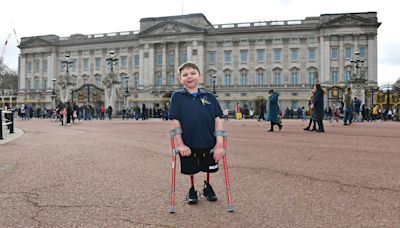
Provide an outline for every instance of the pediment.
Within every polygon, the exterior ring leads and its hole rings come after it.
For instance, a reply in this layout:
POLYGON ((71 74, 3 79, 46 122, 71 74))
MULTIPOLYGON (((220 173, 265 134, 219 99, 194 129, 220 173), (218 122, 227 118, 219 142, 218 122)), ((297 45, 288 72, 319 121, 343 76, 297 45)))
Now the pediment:
POLYGON ((140 32, 139 35, 145 36, 160 35, 174 35, 184 33, 197 33, 205 31, 204 29, 190 25, 180 22, 171 20, 167 20, 151 27, 140 32))
POLYGON ((380 27, 378 26, 382 23, 380 23, 374 20, 350 14, 345 14, 347 15, 344 15, 326 22, 321 25, 321 27, 328 27, 347 26, 362 26, 368 25, 380 27))
POLYGON ((50 46, 53 44, 50 42, 37 37, 35 37, 30 39, 29 39, 23 42, 18 46, 21 48, 26 48, 37 47, 50 46))

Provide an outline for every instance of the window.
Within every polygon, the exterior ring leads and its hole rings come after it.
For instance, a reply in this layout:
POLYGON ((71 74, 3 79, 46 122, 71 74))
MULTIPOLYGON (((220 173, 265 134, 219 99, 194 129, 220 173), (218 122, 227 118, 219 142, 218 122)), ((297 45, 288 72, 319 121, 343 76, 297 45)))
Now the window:
POLYGON ((276 72, 275 74, 274 72, 274 78, 273 79, 274 85, 280 85, 281 81, 280 77, 281 78, 280 72, 276 72))
POLYGON ((298 73, 296 72, 292 72, 292 76, 291 79, 292 85, 297 85, 298 83, 298 73))
POLYGON ((39 78, 35 78, 34 81, 34 90, 39 90, 40 88, 40 83, 39 78))
POLYGON ((95 82, 97 87, 100 87, 101 85, 101 78, 100 77, 96 77, 95 82))
POLYGON ((310 72, 309 73, 309 84, 312 85, 313 85, 315 80, 317 79, 315 78, 316 72, 312 71, 310 72))
POLYGON ((170 65, 174 65, 175 61, 175 54, 174 53, 170 53, 168 56, 168 64, 170 65))
POLYGON ((295 62, 298 61, 298 55, 299 49, 291 49, 291 61, 295 62))
POLYGON ((293 100, 291 102, 291 108, 296 109, 299 107, 298 102, 299 101, 293 100))
POLYGON ((84 59, 83 60, 83 71, 88 71, 89 69, 89 60, 90 59, 86 58, 84 59))
POLYGON ((332 84, 337 84, 338 82, 338 72, 336 71, 332 71, 331 74, 331 78, 332 84))
POLYGON ((95 58, 95 60, 96 70, 100 70, 101 68, 101 59, 102 58, 99 57, 95 58))
POLYGON ((347 84, 351 78, 351 71, 350 70, 346 70, 345 73, 345 83, 347 84))
POLYGON ((32 64, 33 63, 29 62, 27 64, 27 69, 28 73, 32 73, 32 64))
POLYGON ((365 58, 366 56, 366 48, 364 47, 360 47, 359 50, 360 56, 361 58, 365 58))
POLYGON ((160 54, 158 54, 156 58, 156 64, 158 65, 162 65, 162 55, 160 54))
POLYGON ((31 80, 27 80, 27 90, 30 90, 31 88, 31 80))
POLYGON ((39 60, 35 60, 35 72, 40 72, 40 61, 39 60))
POLYGON ((337 47, 333 47, 332 49, 331 47, 331 59, 336 59, 334 60, 338 59, 338 48, 337 47))
POLYGON ((248 83, 248 78, 247 73, 242 73, 240 76, 240 85, 242 86, 246 86, 248 83))
POLYGON ((123 87, 126 91, 129 86, 129 78, 124 75, 125 76, 121 76, 123 77, 122 83, 123 81, 123 87))
POLYGON ((345 50, 345 58, 346 60, 350 60, 352 57, 352 48, 350 47, 346 47, 345 50))
POLYGON ((232 51, 230 50, 226 51, 224 51, 224 60, 225 64, 230 64, 231 62, 231 57, 232 51))
POLYGON ((120 59, 121 69, 126 69, 127 67, 127 57, 125 56, 121 56, 120 59))
POLYGON ((187 51, 184 51, 182 54, 182 59, 181 63, 183 64, 183 63, 187 62, 187 51))
POLYGON ((256 58, 258 62, 264 62, 264 50, 257 50, 257 57, 256 58))
POLYGON ((60 63, 60 72, 63 72, 64 70, 64 65, 61 61, 60 63))
POLYGON ((135 76, 134 79, 134 84, 135 88, 138 88, 139 86, 139 76, 135 76))
POLYGON ((261 86, 265 84, 265 78, 263 73, 257 73, 256 78, 256 82, 258 86, 261 86))
POLYGON ((73 59, 69 65, 69 71, 74 72, 76 71, 76 59, 73 59))
POLYGON ((208 85, 213 85, 213 74, 210 74, 208 78, 208 85))
POLYGON ((315 61, 316 59, 316 49, 314 48, 310 48, 309 50, 308 57, 309 61, 315 61))
POLYGON ((279 62, 281 59, 281 50, 279 49, 274 49, 273 53, 274 51, 274 60, 275 62, 279 62))
POLYGON ((156 84, 157 86, 161 86, 162 84, 162 77, 161 73, 158 73, 156 77, 156 84))
POLYGON ((42 66, 43 68, 43 72, 47 72, 48 70, 48 64, 47 60, 44 60, 43 62, 43 66, 42 66))
POLYGON ((208 52, 208 60, 209 64, 215 64, 216 62, 216 52, 212 51, 214 52, 208 52))
POLYGON ((134 58, 134 67, 137 67, 135 68, 139 67, 139 59, 140 61, 139 55, 135 55, 134 58))
POLYGON ((224 75, 224 84, 228 86, 232 85, 231 74, 228 73, 224 75))
POLYGON ((47 89, 47 79, 44 79, 43 82, 43 90, 46 91, 47 89))
POLYGON ((175 83, 175 76, 173 73, 169 75, 168 78, 168 85, 174 85, 175 83))
POLYGON ((248 51, 246 50, 240 50, 240 62, 243 63, 247 63, 247 61, 248 51))

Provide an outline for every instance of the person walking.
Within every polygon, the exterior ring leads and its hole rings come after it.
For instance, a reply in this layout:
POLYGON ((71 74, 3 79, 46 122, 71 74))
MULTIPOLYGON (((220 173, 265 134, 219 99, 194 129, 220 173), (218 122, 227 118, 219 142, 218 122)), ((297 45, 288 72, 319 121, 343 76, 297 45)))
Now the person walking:
POLYGON ((323 124, 324 114, 324 98, 323 100, 324 93, 320 84, 318 83, 314 85, 314 89, 313 106, 314 107, 313 118, 317 123, 318 125, 318 129, 315 131, 318 132, 325 132, 323 124))
POLYGON ((279 93, 275 92, 271 89, 268 93, 269 93, 269 109, 267 121, 270 121, 271 126, 269 131, 267 132, 271 132, 275 131, 273 129, 274 125, 278 125, 279 129, 280 132, 282 128, 282 124, 280 122, 279 118, 280 114, 279 105, 279 93))
POLYGON ((309 123, 307 127, 302 130, 304 130, 309 131, 307 130, 315 131, 316 129, 316 122, 314 118, 313 120, 313 114, 314 110, 313 103, 314 91, 313 89, 310 93, 310 96, 308 102, 308 110, 310 118, 309 123), (311 125, 313 125, 312 129, 310 129, 311 125))
POLYGON ((352 100, 351 95, 352 92, 350 87, 348 88, 347 88, 345 93, 344 96, 344 106, 345 110, 344 125, 350 125, 352 124, 353 116, 353 104, 352 100))

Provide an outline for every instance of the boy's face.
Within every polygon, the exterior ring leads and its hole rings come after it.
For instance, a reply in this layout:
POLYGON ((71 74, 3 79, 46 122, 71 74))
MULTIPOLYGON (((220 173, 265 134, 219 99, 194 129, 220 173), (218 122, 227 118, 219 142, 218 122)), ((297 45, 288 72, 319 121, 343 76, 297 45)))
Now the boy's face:
POLYGON ((184 67, 186 68, 182 69, 180 74, 179 81, 182 84, 190 91, 195 90, 197 90, 198 86, 199 83, 202 82, 202 75, 196 70, 190 67, 184 67))

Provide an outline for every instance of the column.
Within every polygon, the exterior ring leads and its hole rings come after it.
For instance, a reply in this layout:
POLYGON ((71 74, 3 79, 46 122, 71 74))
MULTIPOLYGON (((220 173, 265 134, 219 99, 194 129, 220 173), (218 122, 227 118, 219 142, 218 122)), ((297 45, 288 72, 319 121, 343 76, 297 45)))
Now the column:
POLYGON ((338 37, 339 41, 339 45, 338 56, 339 60, 338 73, 338 82, 343 82, 345 81, 344 72, 345 59, 344 58, 344 45, 343 45, 345 37, 344 36, 340 36, 338 37))
POLYGON ((167 63, 168 65, 167 60, 167 43, 163 43, 161 44, 162 50, 162 75, 164 76, 165 82, 163 79, 163 84, 167 84, 167 63))
POLYGON ((180 66, 179 59, 179 42, 176 42, 174 43, 175 47, 175 59, 174 64, 175 70, 180 66))
POLYGON ((144 52, 144 45, 139 45, 139 85, 141 86, 145 86, 145 79, 144 74, 147 73, 147 69, 145 70, 144 52))
POLYGON ((186 42, 187 46, 186 48, 187 56, 187 61, 191 61, 196 63, 196 60, 193 59, 192 54, 192 45, 194 46, 198 43, 195 41, 193 42, 186 42))
POLYGON ((199 67, 199 68, 203 74, 205 74, 205 70, 207 69, 205 69, 204 58, 205 60, 204 53, 204 42, 202 41, 198 41, 197 58, 197 63, 199 67))
POLYGON ((320 39, 320 64, 319 79, 321 83, 330 83, 330 49, 328 37, 321 36, 320 39))
POLYGON ((24 54, 20 54, 19 57, 20 68, 19 69, 19 91, 21 92, 25 90, 26 88, 26 59, 24 54))
POLYGON ((155 64, 155 51, 154 44, 149 44, 148 56, 148 68, 149 66, 148 73, 148 81, 149 85, 153 85, 155 84, 154 82, 155 64))
POLYGON ((367 77, 368 81, 373 81, 371 82, 377 83, 377 53, 378 55, 377 48, 377 35, 375 34, 369 34, 368 37, 368 50, 367 57, 368 65, 367 63, 368 68, 368 72, 367 77))

